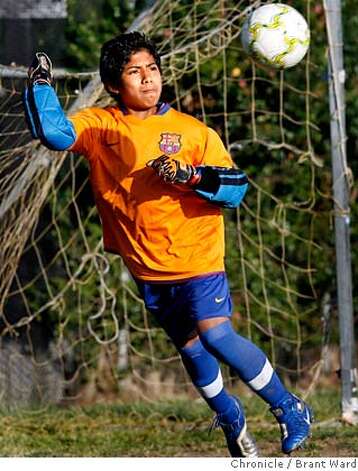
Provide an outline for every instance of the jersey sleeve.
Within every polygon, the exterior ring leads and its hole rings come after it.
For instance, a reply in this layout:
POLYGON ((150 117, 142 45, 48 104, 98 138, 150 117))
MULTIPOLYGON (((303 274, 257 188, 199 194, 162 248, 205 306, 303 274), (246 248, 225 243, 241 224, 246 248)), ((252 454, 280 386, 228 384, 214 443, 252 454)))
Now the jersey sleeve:
POLYGON ((233 162, 230 155, 226 149, 221 139, 217 133, 213 129, 208 127, 207 130, 207 134, 203 156, 202 161, 200 165, 210 166, 233 167, 233 162))
POLYGON ((91 160, 93 153, 92 151, 95 146, 102 138, 103 133, 106 128, 106 125, 102 110, 98 108, 87 108, 69 116, 69 119, 75 129, 76 135, 76 140, 70 149, 73 152, 84 155, 87 159, 91 160))

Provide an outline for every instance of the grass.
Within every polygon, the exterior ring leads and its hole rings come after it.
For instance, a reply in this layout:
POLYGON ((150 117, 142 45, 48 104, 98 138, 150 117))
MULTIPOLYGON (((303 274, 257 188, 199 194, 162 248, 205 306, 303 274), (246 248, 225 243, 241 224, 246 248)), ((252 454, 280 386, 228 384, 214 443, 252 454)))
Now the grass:
MULTIPOLYGON (((161 457, 185 456, 190 457, 209 456, 228 457, 222 430, 215 430, 209 435, 208 431, 212 415, 211 411, 200 401, 181 401, 154 403, 140 403, 129 405, 98 405, 89 407, 49 408, 42 410, 20 410, 10 413, 3 410, 0 414, 0 438, 1 456, 8 457, 161 457)), ((339 419, 339 398, 336 392, 327 391, 316 394, 310 398, 310 403, 314 409, 316 420, 312 437, 304 449, 296 452, 295 456, 323 457, 330 456, 356 456, 358 448, 358 426, 342 425, 339 419)), ((250 429, 255 436, 263 456, 282 456, 280 449, 280 434, 278 426, 262 401, 255 397, 243 398, 250 429)))

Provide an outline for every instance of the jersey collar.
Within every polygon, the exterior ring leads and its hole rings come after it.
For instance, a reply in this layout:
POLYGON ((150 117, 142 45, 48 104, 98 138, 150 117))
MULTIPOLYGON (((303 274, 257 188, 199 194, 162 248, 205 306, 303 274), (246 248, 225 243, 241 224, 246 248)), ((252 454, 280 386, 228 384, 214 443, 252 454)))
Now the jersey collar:
MULTIPOLYGON (((170 109, 170 105, 168 103, 164 102, 158 102, 157 107, 157 113, 156 111, 155 115, 164 115, 170 109)), ((123 115, 127 115, 129 114, 127 109, 123 103, 119 102, 119 107, 123 114, 123 115)))

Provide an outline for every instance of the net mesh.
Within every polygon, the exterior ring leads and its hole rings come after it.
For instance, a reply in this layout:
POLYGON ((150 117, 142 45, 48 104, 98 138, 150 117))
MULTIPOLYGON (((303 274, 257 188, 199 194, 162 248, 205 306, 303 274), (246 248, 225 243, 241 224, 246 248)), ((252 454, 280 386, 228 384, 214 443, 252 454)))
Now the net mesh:
MULTIPOLYGON (((251 187, 239 211, 226 211, 227 266, 234 304, 233 322, 241 333, 250 337, 264 349, 284 379, 306 390, 319 378, 322 366, 321 345, 327 334, 321 319, 321 299, 326 287, 322 275, 330 265, 331 200, 329 171, 320 123, 312 122, 313 110, 325 99, 325 85, 311 89, 321 71, 308 54, 302 64, 291 70, 275 71, 257 65, 243 53, 239 39, 242 23, 249 9, 263 3, 225 0, 189 1, 164 0, 157 3, 139 26, 158 43, 163 60, 164 96, 178 110, 195 115, 218 132, 238 165, 249 174, 251 187), (321 238, 322 231, 327 234, 327 241, 321 238)), ((26 404, 32 401, 49 402, 145 398, 150 399, 176 394, 193 394, 192 389, 175 350, 162 331, 146 311, 130 276, 120 259, 103 251, 100 225, 89 186, 87 164, 82 156, 48 151, 30 139, 24 120, 21 100, 24 78, 15 71, 2 78, 0 93, 0 238, 1 242, 0 279, 1 320, 0 397, 3 404, 26 404)), ((109 98, 103 91, 97 75, 75 74, 57 78, 56 89, 65 110, 109 103, 109 98)), ((301 1, 299 6, 317 37, 322 33, 322 24, 311 21, 311 2, 301 1)), ((237 379, 234 372, 226 368, 225 375, 227 385, 235 387, 237 379)))

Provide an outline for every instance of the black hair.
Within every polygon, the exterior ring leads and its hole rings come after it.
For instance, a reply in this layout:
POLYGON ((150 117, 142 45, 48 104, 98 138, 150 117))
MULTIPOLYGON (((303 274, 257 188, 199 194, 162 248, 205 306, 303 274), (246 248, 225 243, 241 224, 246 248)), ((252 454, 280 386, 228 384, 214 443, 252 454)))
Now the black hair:
POLYGON ((161 62, 159 54, 154 43, 143 33, 136 31, 133 32, 125 33, 117 36, 110 40, 104 43, 101 49, 100 64, 99 68, 100 72, 100 76, 105 88, 110 94, 116 98, 118 98, 118 94, 111 92, 108 87, 117 88, 120 84, 120 78, 126 64, 129 62, 131 55, 143 49, 148 51, 152 55, 161 73, 161 62))

